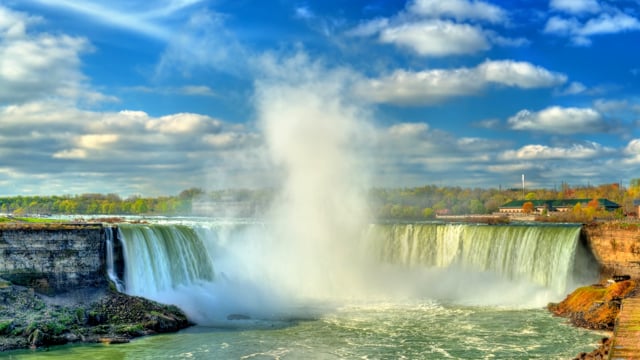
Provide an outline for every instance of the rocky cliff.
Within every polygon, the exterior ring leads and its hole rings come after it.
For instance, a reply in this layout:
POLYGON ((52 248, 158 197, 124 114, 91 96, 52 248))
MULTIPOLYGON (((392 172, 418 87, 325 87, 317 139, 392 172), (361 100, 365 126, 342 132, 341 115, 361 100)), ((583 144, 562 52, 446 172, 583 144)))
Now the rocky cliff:
POLYGON ((0 277, 9 281, 14 284, 27 286, 34 289, 38 292, 51 295, 84 287, 106 287, 105 268, 105 252, 104 229, 100 224, 64 225, 59 224, 19 225, 0 227, 0 277))
POLYGON ((640 225, 634 223, 612 222, 603 223, 589 224, 583 226, 582 233, 583 239, 586 241, 602 268, 602 277, 606 278, 616 275, 629 275, 635 279, 640 279, 640 225))

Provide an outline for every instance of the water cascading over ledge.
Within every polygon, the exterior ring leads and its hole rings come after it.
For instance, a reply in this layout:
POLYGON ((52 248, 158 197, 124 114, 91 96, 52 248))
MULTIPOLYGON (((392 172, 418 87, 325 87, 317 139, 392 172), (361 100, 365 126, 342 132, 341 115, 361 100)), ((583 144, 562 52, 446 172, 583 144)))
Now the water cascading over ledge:
POLYGON ((576 283, 597 279, 598 265, 593 257, 580 241, 580 225, 502 225, 498 226, 457 224, 381 224, 372 226, 371 233, 375 243, 373 248, 381 262, 411 267, 446 268, 456 268, 471 271, 491 272, 513 281, 525 281, 548 288, 558 293, 565 292, 576 283))
MULTIPOLYGON (((472 272, 489 272, 511 281, 533 283, 561 294, 576 284, 597 278, 598 265, 580 241, 580 225, 504 225, 496 226, 465 224, 374 224, 365 232, 363 249, 375 263, 386 264, 408 268, 424 268, 459 269, 472 272)), ((215 248, 219 255, 225 247, 247 241, 247 225, 198 228, 182 225, 150 225, 120 224, 118 228, 118 238, 122 243, 125 262, 125 274, 123 280, 127 293, 144 296, 200 282, 214 281, 215 260, 208 250, 215 248)), ((254 236, 268 230, 268 225, 260 224, 261 229, 254 229, 254 236)))
POLYGON ((175 290, 179 286, 188 286, 204 281, 209 282, 214 280, 214 271, 211 258, 208 254, 203 242, 193 228, 182 225, 145 225, 119 224, 118 229, 118 237, 122 243, 125 262, 124 277, 124 284, 125 290, 128 294, 154 298, 158 293, 175 290))

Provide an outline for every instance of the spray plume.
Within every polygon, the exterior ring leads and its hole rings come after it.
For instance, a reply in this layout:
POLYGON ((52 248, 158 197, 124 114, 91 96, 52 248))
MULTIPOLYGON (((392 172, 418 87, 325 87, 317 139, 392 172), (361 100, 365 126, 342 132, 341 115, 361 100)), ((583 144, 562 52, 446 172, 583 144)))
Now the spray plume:
POLYGON ((259 63, 261 76, 256 79, 254 98, 259 127, 263 135, 272 171, 279 184, 272 208, 265 214, 264 225, 256 224, 247 227, 240 233, 234 232, 233 239, 219 238, 208 242, 216 273, 216 281, 209 283, 155 296, 158 300, 180 305, 193 320, 201 324, 219 324, 229 313, 247 314, 253 318, 306 317, 345 299, 359 296, 367 286, 366 261, 373 261, 362 247, 362 238, 370 222, 364 195, 367 185, 367 171, 359 152, 365 140, 371 140, 373 131, 365 121, 369 116, 367 108, 349 96, 349 87, 355 76, 347 69, 328 69, 320 62, 312 62, 304 52, 284 59, 269 55, 262 57, 259 63))
POLYGON ((368 126, 364 121, 368 116, 367 110, 347 94, 351 72, 343 69, 326 70, 319 62, 311 62, 305 54, 300 53, 293 57, 280 61, 272 57, 262 59, 268 74, 256 82, 256 106, 260 123, 272 161, 282 176, 280 192, 267 218, 270 225, 271 247, 268 254, 264 254, 277 287, 289 294, 316 298, 343 296, 359 287, 362 275, 359 271, 363 255, 357 245, 369 221, 363 194, 366 187, 366 171, 357 151, 368 126))

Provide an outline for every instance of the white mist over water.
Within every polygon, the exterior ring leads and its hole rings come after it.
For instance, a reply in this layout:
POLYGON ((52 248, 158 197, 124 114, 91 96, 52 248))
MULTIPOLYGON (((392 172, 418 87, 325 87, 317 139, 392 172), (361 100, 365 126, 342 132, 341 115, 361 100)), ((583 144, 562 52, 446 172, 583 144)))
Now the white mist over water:
POLYGON ((333 298, 351 295, 361 287, 364 255, 359 246, 363 231, 370 221, 364 196, 367 171, 358 155, 362 142, 362 134, 368 132, 366 109, 348 96, 348 71, 339 69, 327 70, 319 63, 313 63, 302 53, 280 62, 272 58, 265 59, 268 76, 256 82, 256 101, 259 120, 272 161, 282 173, 281 188, 266 221, 270 224, 268 253, 263 254, 265 270, 272 278, 274 290, 281 290, 289 297, 333 298))

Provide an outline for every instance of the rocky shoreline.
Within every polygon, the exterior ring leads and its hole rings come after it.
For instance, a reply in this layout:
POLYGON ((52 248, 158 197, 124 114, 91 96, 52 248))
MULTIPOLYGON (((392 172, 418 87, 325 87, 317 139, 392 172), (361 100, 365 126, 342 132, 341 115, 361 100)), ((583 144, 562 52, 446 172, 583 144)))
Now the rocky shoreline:
POLYGON ((0 286, 0 351, 46 347, 71 343, 125 343, 136 337, 154 334, 178 331, 192 325, 182 311, 174 306, 163 305, 149 300, 120 293, 112 289, 86 288, 50 297, 37 293, 33 289, 2 282, 0 286))
MULTIPOLYGON (((595 330, 614 331, 615 321, 620 311, 621 302, 624 298, 635 296, 639 290, 635 281, 630 280, 615 282, 607 282, 578 288, 559 303, 550 303, 547 308, 555 315, 568 318, 574 326, 595 330)), ((583 352, 573 359, 608 359, 611 343, 611 338, 605 337, 601 341, 597 349, 589 353, 583 352)))

